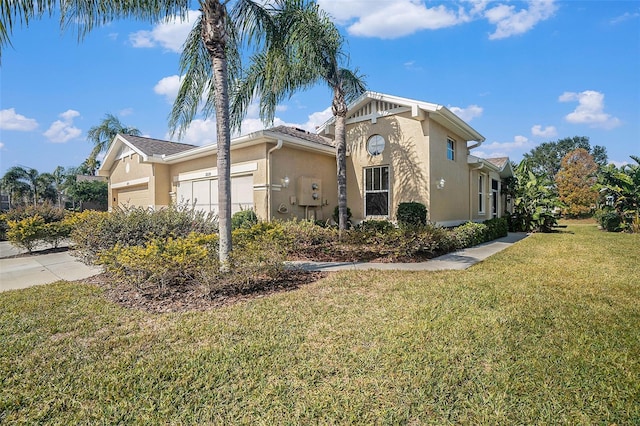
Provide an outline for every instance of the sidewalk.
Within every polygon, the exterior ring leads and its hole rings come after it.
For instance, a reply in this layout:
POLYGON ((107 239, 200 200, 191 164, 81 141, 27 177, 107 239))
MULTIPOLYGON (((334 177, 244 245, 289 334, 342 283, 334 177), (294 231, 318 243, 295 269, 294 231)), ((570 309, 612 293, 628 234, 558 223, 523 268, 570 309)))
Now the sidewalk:
MULTIPOLYGON (((26 288, 31 286, 50 283, 60 280, 73 281, 88 278, 101 272, 100 268, 87 266, 75 258, 68 251, 46 254, 35 254, 19 257, 12 257, 22 252, 16 249, 7 242, 0 242, 0 291, 26 288)), ((493 241, 438 257, 425 262, 413 263, 376 263, 354 262, 316 262, 298 261, 288 262, 289 266, 308 271, 326 271, 331 272, 349 270, 373 270, 435 271, 446 270, 464 270, 498 252, 525 238, 528 234, 520 233, 511 233, 507 236, 493 241)))
POLYGON ((508 236, 493 241, 469 248, 446 254, 424 262, 412 263, 377 263, 355 262, 318 262, 298 261, 290 262, 289 264, 304 270, 311 271, 325 271, 329 272, 349 270, 369 270, 373 269, 380 270, 428 271, 455 270, 464 270, 496 253, 500 252, 515 243, 527 237, 527 233, 509 233, 508 236))

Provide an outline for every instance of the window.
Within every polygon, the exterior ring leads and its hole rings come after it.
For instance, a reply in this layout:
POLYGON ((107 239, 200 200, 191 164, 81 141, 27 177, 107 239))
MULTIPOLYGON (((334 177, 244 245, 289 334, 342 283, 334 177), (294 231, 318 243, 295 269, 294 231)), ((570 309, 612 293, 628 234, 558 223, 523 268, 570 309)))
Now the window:
POLYGON ((367 149, 368 153, 372 156, 376 156, 382 153, 385 146, 385 142, 384 138, 380 135, 375 134, 370 137, 367 142, 367 149))
POLYGON ((382 166, 380 167, 365 168, 365 216, 388 216, 389 212, 389 166, 382 166))
POLYGON ((479 176, 478 183, 478 213, 480 214, 484 214, 485 212, 485 203, 484 190, 485 182, 484 175, 480 174, 479 176))
POLYGON ((454 161, 455 161, 455 141, 449 138, 447 138, 447 159, 454 161))

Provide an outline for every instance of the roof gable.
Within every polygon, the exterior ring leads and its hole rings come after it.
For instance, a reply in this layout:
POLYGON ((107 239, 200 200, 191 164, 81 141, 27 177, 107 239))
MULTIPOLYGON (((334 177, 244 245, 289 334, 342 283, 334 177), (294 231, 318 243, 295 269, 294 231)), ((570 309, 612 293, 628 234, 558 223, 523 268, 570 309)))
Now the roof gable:
POLYGON ((122 135, 125 140, 129 142, 140 152, 147 157, 156 156, 169 155, 174 154, 195 148, 195 145, 181 143, 144 137, 129 135, 122 135))
MULTIPOLYGON (((454 131, 467 141, 477 141, 476 145, 468 147, 473 148, 481 144, 486 139, 467 123, 448 109, 442 105, 389 95, 376 92, 367 91, 348 106, 347 124, 369 120, 374 124, 378 118, 401 113, 410 112, 411 116, 417 120, 423 120, 428 117, 434 121, 454 131)), ((332 134, 335 117, 329 120, 319 127, 318 133, 332 134)))

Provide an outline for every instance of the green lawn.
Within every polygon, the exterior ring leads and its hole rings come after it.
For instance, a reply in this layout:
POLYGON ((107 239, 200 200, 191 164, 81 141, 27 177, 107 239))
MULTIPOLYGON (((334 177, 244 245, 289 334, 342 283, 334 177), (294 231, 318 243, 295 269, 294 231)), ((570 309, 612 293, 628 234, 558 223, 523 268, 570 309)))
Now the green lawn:
POLYGON ((444 272, 338 272, 315 284, 208 312, 152 314, 124 309, 104 299, 99 288, 88 285, 61 283, 0 294, 0 423, 213 424, 314 424, 318 423, 399 424, 640 424, 640 235, 602 233, 592 224, 574 223, 558 234, 536 234, 468 270, 444 272))

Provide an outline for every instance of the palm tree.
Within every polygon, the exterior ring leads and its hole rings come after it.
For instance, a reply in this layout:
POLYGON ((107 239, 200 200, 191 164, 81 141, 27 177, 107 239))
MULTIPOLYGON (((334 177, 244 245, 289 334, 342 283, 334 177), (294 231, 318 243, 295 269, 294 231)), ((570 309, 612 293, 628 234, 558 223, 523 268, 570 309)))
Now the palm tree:
POLYGON ((9 197, 9 208, 11 208, 18 204, 18 200, 24 200, 25 196, 30 196, 30 188, 27 182, 23 181, 23 177, 26 173, 26 170, 18 166, 14 166, 7 171, 0 181, 0 187, 5 191, 6 191, 9 197))
POLYGON ((335 134, 338 192, 339 230, 347 229, 346 148, 346 119, 349 102, 366 91, 363 76, 340 65, 343 61, 347 62, 348 57, 343 48, 344 40, 328 15, 313 2, 305 0, 284 0, 282 12, 277 17, 276 27, 279 35, 271 38, 274 44, 253 56, 251 65, 237 86, 232 105, 232 115, 242 118, 254 96, 259 96, 261 118, 267 122, 273 122, 277 104, 301 88, 308 88, 323 80, 332 92, 332 112, 335 119, 335 134))
POLYGON ((231 191, 230 168, 230 147, 232 124, 239 120, 230 120, 229 97, 229 80, 234 80, 239 73, 241 40, 239 34, 243 34, 247 43, 260 43, 263 37, 268 39, 271 31, 273 14, 277 12, 282 0, 275 0, 275 7, 260 4, 260 2, 248 0, 238 0, 231 11, 227 10, 228 0, 200 0, 201 15, 186 40, 180 62, 181 72, 184 76, 170 115, 169 127, 181 137, 200 108, 202 96, 207 95, 202 110, 204 117, 216 113, 218 187, 219 255, 222 268, 226 267, 232 247, 231 234, 231 191))
POLYGON ((99 163, 96 158, 100 153, 108 151, 111 144, 118 133, 140 136, 141 132, 137 128, 125 126, 117 117, 112 114, 107 113, 100 124, 89 129, 87 135, 87 139, 93 143, 94 147, 86 161, 88 167, 92 170, 94 175, 99 163))
POLYGON ((2 179, 2 186, 10 193, 10 197, 14 199, 13 195, 18 194, 23 197, 27 194, 34 206, 38 203, 39 199, 43 196, 49 196, 51 193, 51 175, 47 173, 40 174, 36 169, 22 166, 14 166, 8 170, 2 179))
POLYGON ((147 21, 156 22, 170 16, 178 15, 182 17, 186 16, 188 9, 189 2, 185 0, 100 0, 93 2, 81 0, 64 1, 60 0, 0 0, 0 58, 3 46, 11 44, 10 36, 15 25, 28 25, 31 20, 47 15, 51 16, 59 8, 61 18, 60 23, 62 28, 77 26, 79 38, 83 38, 93 28, 121 18, 133 18, 147 21))

